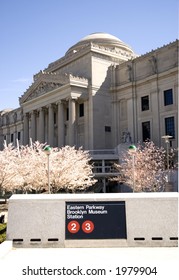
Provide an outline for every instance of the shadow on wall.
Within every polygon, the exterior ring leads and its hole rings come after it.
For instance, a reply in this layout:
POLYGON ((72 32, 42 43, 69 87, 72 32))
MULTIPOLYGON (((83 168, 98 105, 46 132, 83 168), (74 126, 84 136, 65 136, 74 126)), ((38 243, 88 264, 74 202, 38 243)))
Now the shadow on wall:
POLYGON ((128 193, 133 192, 132 188, 131 187, 127 185, 122 183, 119 183, 111 187, 109 191, 111 193, 128 193))

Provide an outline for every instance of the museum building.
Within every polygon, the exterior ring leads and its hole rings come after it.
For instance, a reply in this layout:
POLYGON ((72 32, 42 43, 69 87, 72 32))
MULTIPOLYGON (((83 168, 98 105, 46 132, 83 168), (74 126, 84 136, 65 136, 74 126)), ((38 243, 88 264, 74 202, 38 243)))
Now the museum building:
POLYGON ((117 160, 120 149, 128 143, 136 143, 150 138, 158 146, 165 145, 162 135, 172 135, 170 145, 176 149, 178 142, 178 40, 162 47, 140 56, 136 54, 131 47, 116 37, 106 33, 94 33, 85 37, 68 49, 63 57, 49 64, 47 68, 34 75, 32 84, 19 99, 20 107, 14 110, 6 109, 0 112, 0 149, 2 149, 4 142, 16 144, 17 138, 20 145, 25 145, 37 140, 55 147, 61 147, 65 145, 80 147, 91 152, 92 156, 102 173, 107 173, 105 161, 117 160))

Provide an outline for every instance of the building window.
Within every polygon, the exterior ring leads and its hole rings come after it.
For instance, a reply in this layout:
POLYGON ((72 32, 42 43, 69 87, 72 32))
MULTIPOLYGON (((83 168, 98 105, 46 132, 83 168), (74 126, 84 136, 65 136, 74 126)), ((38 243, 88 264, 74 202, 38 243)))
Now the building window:
POLYGON ((111 127, 109 126, 105 126, 105 132, 111 132, 111 127))
POLYGON ((11 134, 11 143, 13 143, 14 139, 14 134, 11 134))
POLYGON ((79 117, 83 117, 84 115, 84 103, 80 103, 82 104, 79 104, 79 117))
POLYGON ((146 121, 148 122, 143 122, 142 125, 142 132, 143 142, 150 139, 150 121, 146 121))
POLYGON ((8 140, 7 139, 6 135, 4 135, 4 141, 8 140))
POLYGON ((98 160, 100 161, 94 161, 93 164, 93 172, 96 173, 102 173, 102 161, 98 160))
POLYGON ((21 138, 21 132, 18 132, 18 140, 22 139, 21 138))
POLYGON ((149 110, 149 96, 148 95, 146 96, 141 97, 141 107, 142 111, 143 111, 149 110))
POLYGON ((165 90, 164 93, 164 106, 170 105, 173 104, 173 94, 172 89, 167 89, 169 90, 165 90))
POLYGON ((166 118, 165 119, 165 134, 168 135, 173 136, 171 137, 175 138, 175 128, 174 117, 168 117, 166 118))

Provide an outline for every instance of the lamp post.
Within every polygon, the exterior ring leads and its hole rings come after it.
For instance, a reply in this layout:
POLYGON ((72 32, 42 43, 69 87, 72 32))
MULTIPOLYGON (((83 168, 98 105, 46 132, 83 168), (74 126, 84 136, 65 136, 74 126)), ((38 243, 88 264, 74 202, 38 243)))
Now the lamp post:
POLYGON ((46 147, 45 145, 44 151, 47 156, 47 163, 48 177, 48 192, 50 195, 50 158, 51 148, 48 144, 46 147))
POLYGON ((135 145, 130 145, 128 149, 130 154, 132 155, 132 171, 133 177, 132 175, 133 179, 133 192, 135 192, 135 161, 136 147, 135 145))
POLYGON ((169 139, 170 139, 173 137, 169 135, 165 135, 163 136, 162 137, 163 140, 164 138, 166 146, 166 150, 167 164, 167 182, 169 178, 169 139))

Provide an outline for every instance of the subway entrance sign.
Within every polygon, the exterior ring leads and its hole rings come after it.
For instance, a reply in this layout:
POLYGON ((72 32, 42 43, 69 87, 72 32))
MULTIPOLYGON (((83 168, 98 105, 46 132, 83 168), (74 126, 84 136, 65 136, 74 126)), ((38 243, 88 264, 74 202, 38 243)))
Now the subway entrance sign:
POLYGON ((65 238, 68 239, 127 239, 126 226, 126 222, 125 201, 108 201, 90 202, 86 201, 82 202, 76 202, 66 202, 66 221, 65 238))

